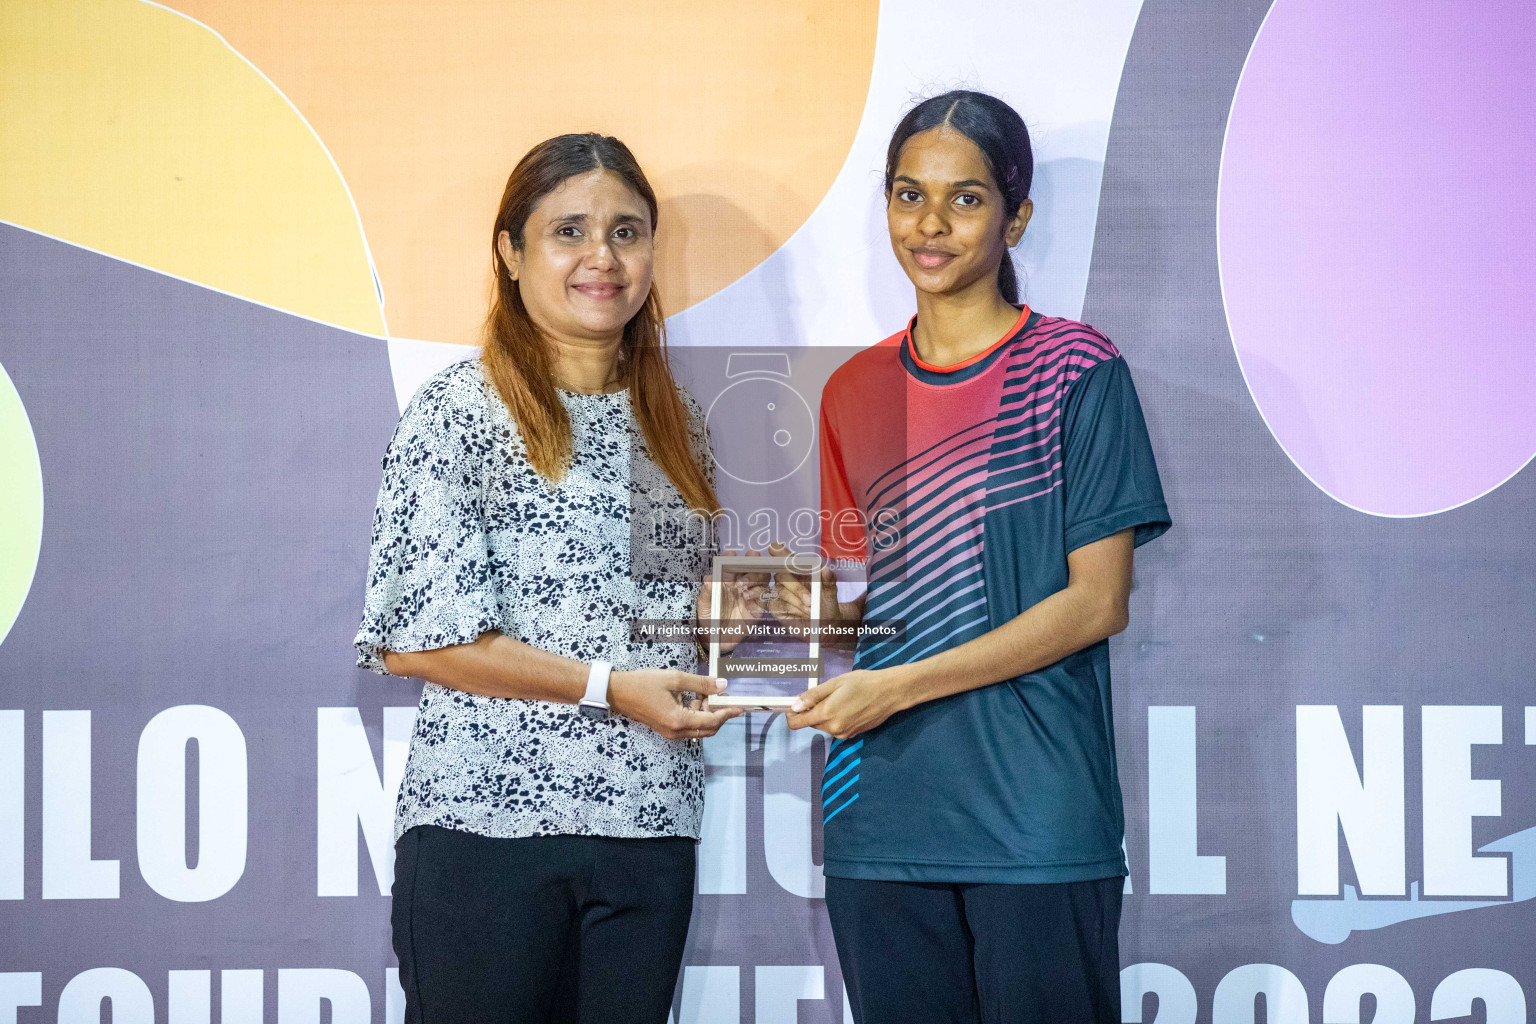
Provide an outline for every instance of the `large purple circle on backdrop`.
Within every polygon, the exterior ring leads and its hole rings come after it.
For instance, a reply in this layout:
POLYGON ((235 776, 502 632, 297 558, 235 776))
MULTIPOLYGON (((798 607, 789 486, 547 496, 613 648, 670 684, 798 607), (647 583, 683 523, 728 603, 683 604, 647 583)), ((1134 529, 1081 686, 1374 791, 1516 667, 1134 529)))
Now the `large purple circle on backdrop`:
POLYGON ((1523 3, 1276 0, 1253 45, 1232 105, 1222 157, 1218 204, 1219 263, 1228 322, 1247 385, 1271 432, 1298 467, 1332 498, 1359 510, 1389 517, 1433 514, 1474 500, 1509 479, 1536 454, 1536 340, 1530 299, 1536 230, 1536 115, 1530 56, 1536 49, 1536 7, 1523 3))

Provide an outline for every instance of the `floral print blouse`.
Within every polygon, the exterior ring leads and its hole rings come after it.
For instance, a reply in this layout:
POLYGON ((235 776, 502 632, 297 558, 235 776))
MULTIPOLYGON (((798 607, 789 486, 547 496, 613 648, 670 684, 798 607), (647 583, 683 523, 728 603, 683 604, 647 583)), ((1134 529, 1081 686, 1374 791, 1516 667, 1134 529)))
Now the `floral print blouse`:
MULTIPOLYGON (((361 666, 383 674, 382 651, 411 652, 467 643, 490 629, 579 661, 609 660, 617 671, 644 667, 695 670, 693 642, 632 642, 629 623, 637 619, 690 620, 713 541, 712 531, 668 554, 662 571, 637 572, 630 559, 632 510, 640 503, 687 514, 680 494, 649 457, 627 392, 591 395, 560 391, 573 428, 573 464, 554 489, 534 471, 509 411, 475 359, 442 370, 422 386, 404 411, 383 459, 383 478, 373 522, 364 614, 355 641, 361 666)), ((394 837, 421 823, 499 837, 576 834, 622 837, 699 836, 704 793, 702 749, 698 740, 672 741, 620 715, 592 721, 566 703, 480 696, 427 682, 422 693, 396 808, 394 837)), ((708 431, 696 400, 682 389, 696 455, 713 481, 708 431)))

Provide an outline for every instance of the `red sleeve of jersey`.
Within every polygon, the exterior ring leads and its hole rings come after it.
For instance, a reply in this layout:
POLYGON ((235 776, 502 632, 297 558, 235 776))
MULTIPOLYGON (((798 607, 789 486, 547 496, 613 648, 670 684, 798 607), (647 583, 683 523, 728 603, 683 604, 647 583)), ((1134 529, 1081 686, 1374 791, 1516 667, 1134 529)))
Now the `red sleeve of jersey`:
POLYGON ((824 558, 831 560, 865 562, 867 542, 862 511, 852 492, 837 428, 837 419, 829 393, 824 395, 821 405, 819 430, 820 434, 821 550, 824 558))

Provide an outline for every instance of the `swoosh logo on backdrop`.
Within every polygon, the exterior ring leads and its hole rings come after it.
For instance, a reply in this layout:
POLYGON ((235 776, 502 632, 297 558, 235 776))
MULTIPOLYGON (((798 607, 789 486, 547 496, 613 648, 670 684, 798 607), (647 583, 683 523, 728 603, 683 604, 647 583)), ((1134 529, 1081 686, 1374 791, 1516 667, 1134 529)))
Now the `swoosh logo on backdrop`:
POLYGON ((1321 943, 1341 944, 1354 932, 1374 930, 1421 918, 1516 903, 1536 898, 1536 826, 1512 834, 1481 847, 1479 853, 1507 852, 1511 854, 1512 896, 1507 900, 1420 900, 1418 881, 1411 882, 1408 899, 1360 899, 1355 886, 1344 884, 1342 897, 1330 899, 1294 899, 1291 905, 1292 920, 1303 933, 1321 943))

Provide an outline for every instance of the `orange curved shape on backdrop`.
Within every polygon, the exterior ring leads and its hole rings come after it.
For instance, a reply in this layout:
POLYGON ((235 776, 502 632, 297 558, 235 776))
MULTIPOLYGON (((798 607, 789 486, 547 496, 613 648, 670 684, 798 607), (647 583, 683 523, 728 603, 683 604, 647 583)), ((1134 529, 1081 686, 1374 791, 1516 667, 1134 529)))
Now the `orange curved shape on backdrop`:
POLYGON ((619 136, 634 150, 662 200, 657 274, 665 310, 675 314, 735 280, 773 252, 801 225, 831 185, 854 138, 870 82, 878 7, 876 0, 830 4, 799 0, 752 6, 693 0, 655 4, 600 0, 585 3, 517 2, 316 3, 310 0, 173 0, 170 6, 208 25, 268 76, 302 112, 332 154, 353 194, 382 284, 392 336, 476 345, 491 285, 490 228, 505 180, 516 161, 536 142, 562 132, 596 130, 619 136))

